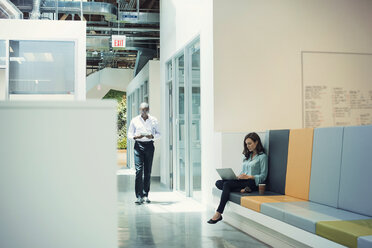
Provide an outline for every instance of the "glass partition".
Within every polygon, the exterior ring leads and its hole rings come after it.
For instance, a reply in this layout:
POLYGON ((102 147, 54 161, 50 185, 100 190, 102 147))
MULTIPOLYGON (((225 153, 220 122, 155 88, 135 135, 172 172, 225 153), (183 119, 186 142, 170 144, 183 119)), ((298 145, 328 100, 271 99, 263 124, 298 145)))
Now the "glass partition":
POLYGON ((75 91, 75 45, 73 41, 10 41, 9 48, 10 52, 9 57, 10 61, 9 70, 9 95, 16 94, 52 94, 73 95, 75 91))

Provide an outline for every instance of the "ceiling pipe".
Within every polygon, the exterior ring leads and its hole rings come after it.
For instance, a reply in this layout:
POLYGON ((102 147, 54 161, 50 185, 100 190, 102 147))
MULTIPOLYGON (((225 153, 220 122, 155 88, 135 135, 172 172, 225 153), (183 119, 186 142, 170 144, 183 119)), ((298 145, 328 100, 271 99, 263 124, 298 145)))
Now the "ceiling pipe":
POLYGON ((23 19, 23 14, 13 3, 8 0, 0 0, 0 18, 9 19, 23 19))
POLYGON ((30 19, 40 19, 40 10, 41 0, 33 0, 33 7, 32 11, 30 15, 30 19))

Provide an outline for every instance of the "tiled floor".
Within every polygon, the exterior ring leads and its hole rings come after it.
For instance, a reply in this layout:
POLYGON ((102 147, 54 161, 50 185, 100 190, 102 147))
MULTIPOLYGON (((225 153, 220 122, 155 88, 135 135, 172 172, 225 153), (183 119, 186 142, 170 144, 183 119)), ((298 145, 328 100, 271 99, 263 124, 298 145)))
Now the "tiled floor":
POLYGON ((268 247, 268 246, 251 237, 227 224, 222 221, 213 226, 205 222, 212 216, 213 212, 205 209, 202 205, 195 201, 184 197, 172 192, 162 187, 159 182, 152 182, 151 191, 149 197, 153 203, 138 206, 134 204, 135 199, 134 192, 134 176, 129 171, 122 171, 118 177, 118 195, 119 217, 119 247, 141 247, 145 248, 156 247, 166 248, 171 247, 189 247, 193 248, 204 247, 222 248, 223 247, 233 248, 244 247, 268 247))

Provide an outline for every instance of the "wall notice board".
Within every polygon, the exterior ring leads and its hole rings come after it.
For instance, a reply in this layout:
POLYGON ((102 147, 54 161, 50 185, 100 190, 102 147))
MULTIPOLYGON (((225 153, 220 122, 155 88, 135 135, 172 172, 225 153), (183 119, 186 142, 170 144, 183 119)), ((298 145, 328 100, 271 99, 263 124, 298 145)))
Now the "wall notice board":
POLYGON ((302 82, 303 92, 302 96, 303 102, 303 127, 308 128, 335 126, 364 125, 372 124, 372 54, 340 53, 312 52, 302 52, 302 82))

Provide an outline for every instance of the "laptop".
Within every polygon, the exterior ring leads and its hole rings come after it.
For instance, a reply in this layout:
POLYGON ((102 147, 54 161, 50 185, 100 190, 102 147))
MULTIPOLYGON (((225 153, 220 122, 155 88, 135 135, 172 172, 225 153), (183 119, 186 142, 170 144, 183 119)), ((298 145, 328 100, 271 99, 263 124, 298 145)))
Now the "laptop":
POLYGON ((216 170, 220 176, 222 178, 220 179, 227 180, 237 180, 237 177, 234 172, 231 168, 224 168, 222 169, 216 169, 216 170))

